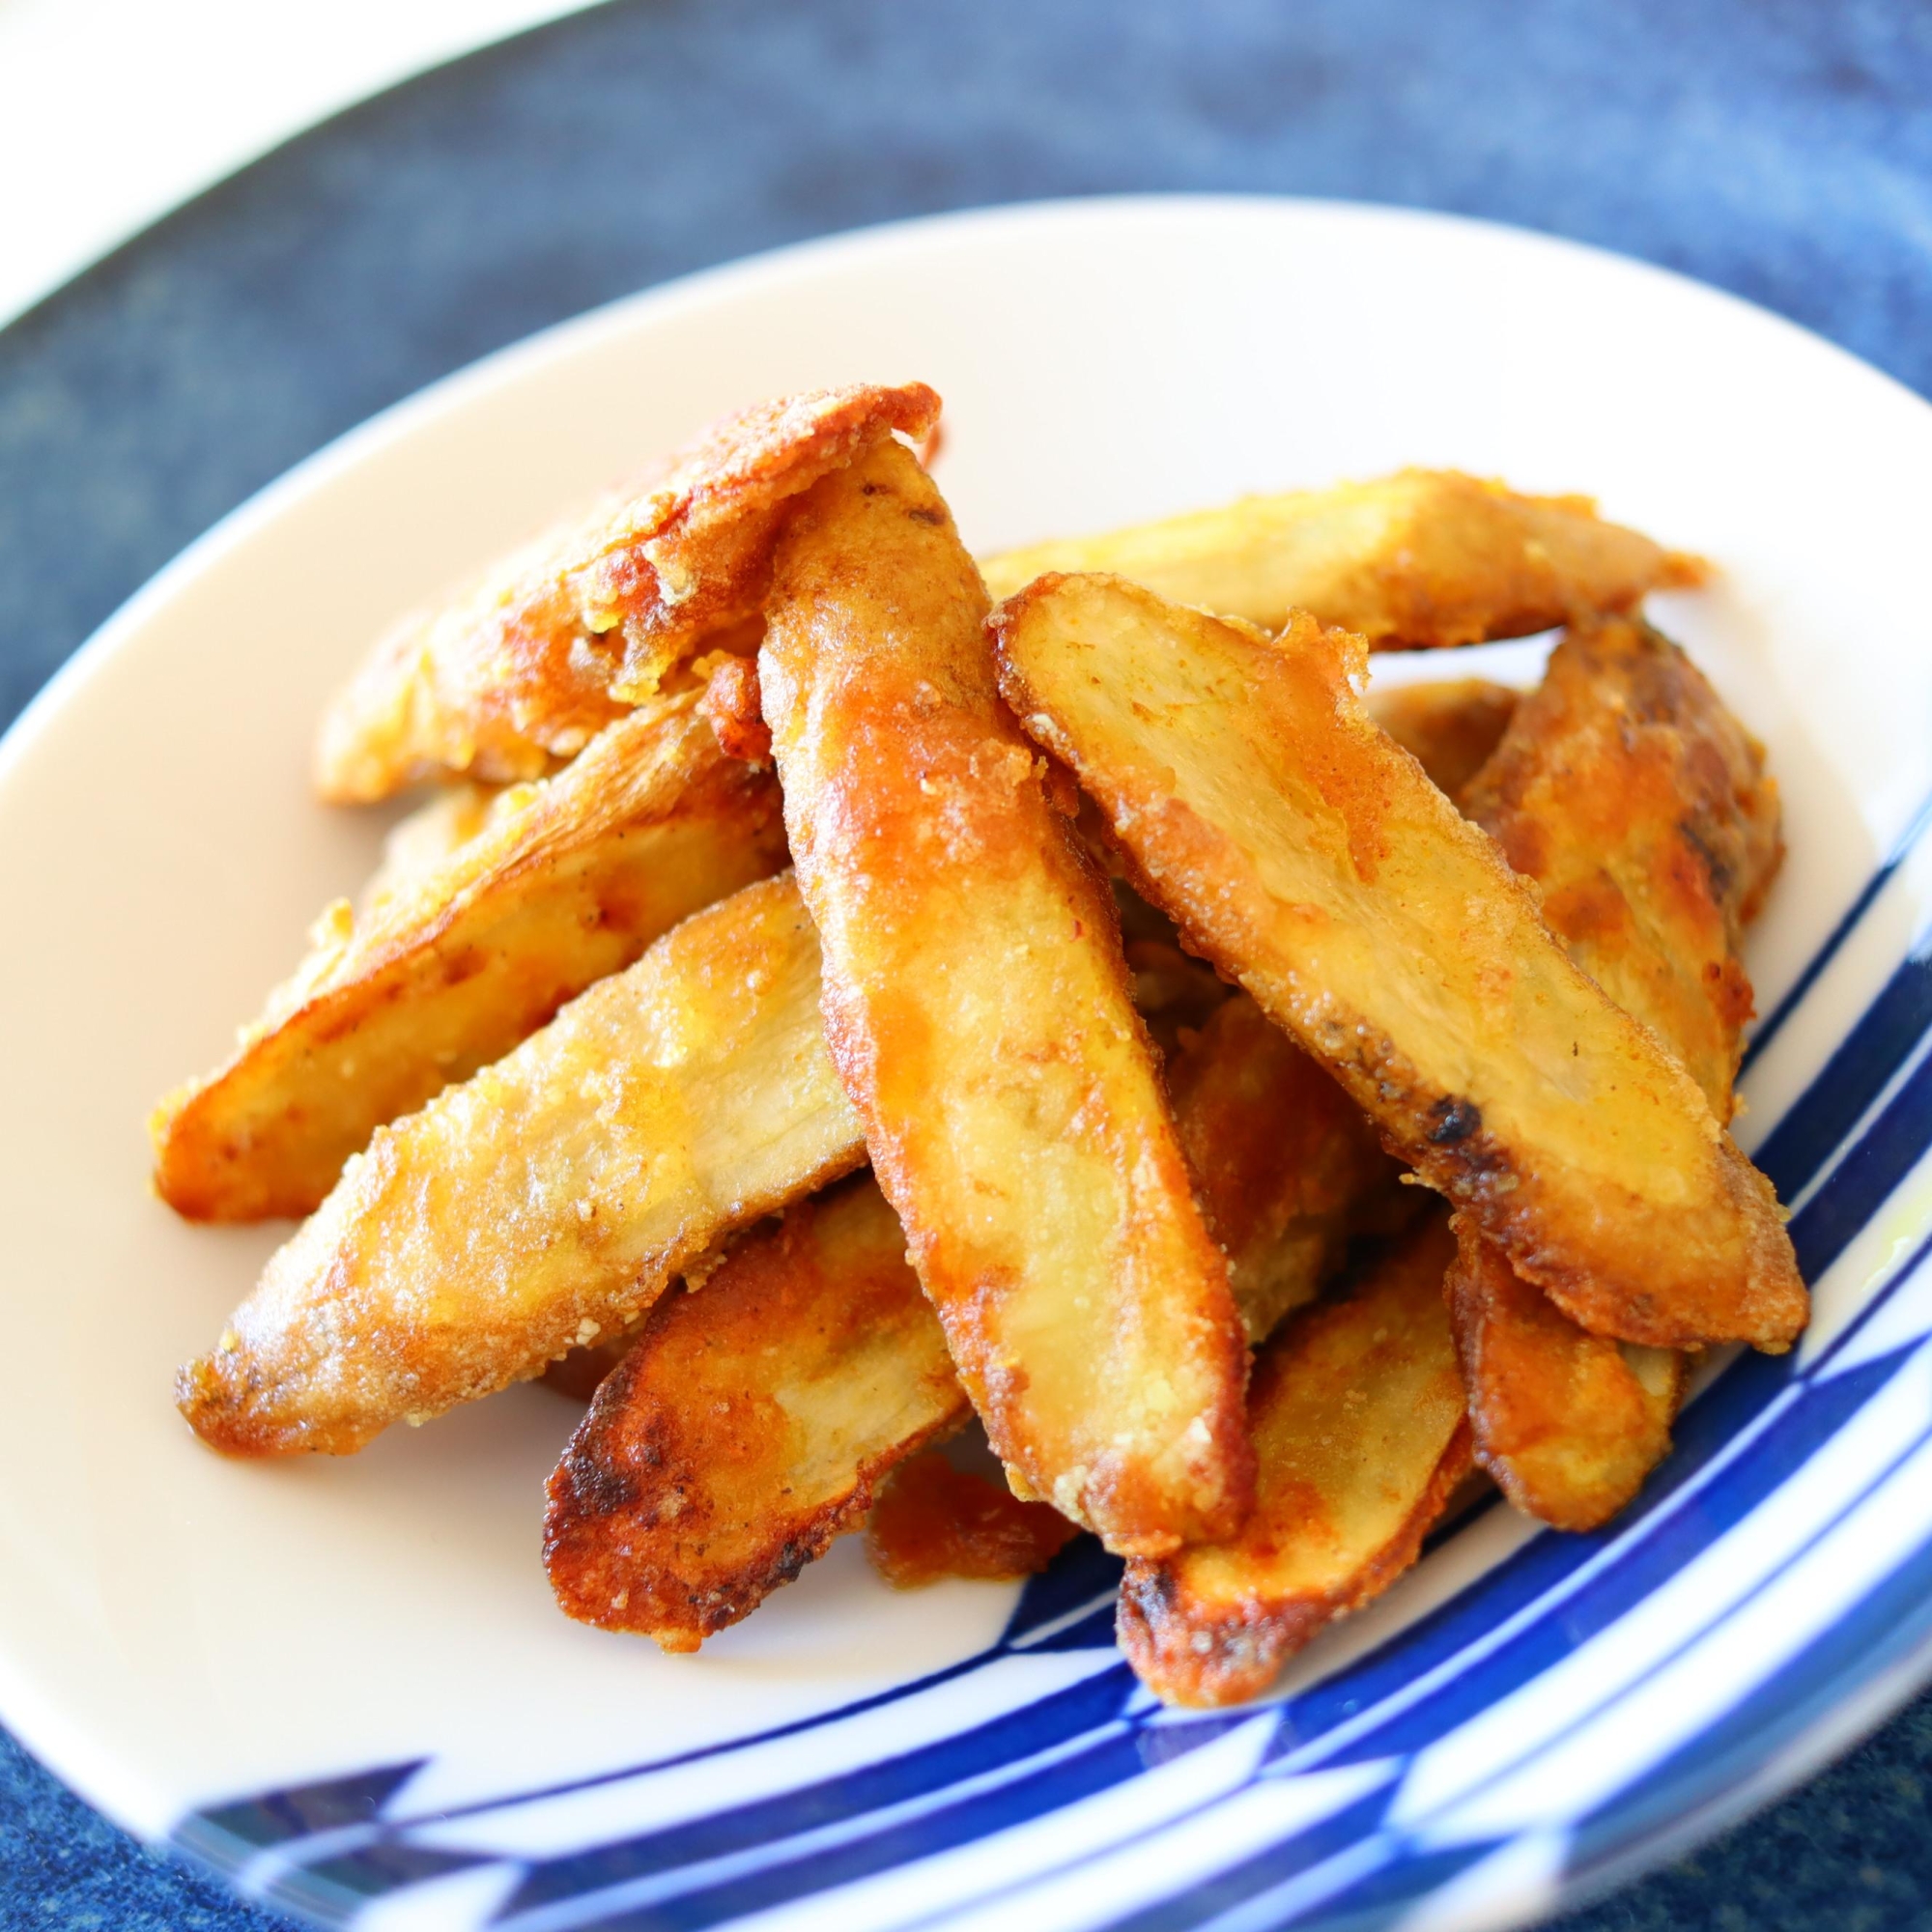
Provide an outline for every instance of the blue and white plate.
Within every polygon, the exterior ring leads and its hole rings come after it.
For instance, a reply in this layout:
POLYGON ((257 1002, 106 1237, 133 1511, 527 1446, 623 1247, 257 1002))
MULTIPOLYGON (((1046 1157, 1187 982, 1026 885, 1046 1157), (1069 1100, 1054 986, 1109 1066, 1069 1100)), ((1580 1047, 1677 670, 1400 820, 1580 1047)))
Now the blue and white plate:
MULTIPOLYGON (((1060 205, 911 224, 772 256, 601 311, 441 384, 306 464, 195 547, 108 626, 0 747, 0 1065, 7 1399, 0 1406, 0 1712, 41 1756, 118 1820, 213 1861, 249 1893, 326 1923, 417 1927, 1154 1928, 1514 1923, 1716 1826, 1847 1743, 1932 1671, 1932 1067, 1928 1067, 1932 660, 1921 568, 1932 492, 1932 411, 1793 327, 1668 275, 1554 242, 1442 218, 1281 201, 1161 200, 1060 205), (202 1451, 170 1406, 171 1368, 217 1332, 277 1232, 185 1228, 147 1195, 143 1113, 164 1088, 212 1060, 297 953, 306 920, 373 863, 377 818, 323 811, 305 787, 307 735, 324 696, 384 620, 725 407, 795 386, 918 377, 948 400, 941 478, 970 541, 982 548, 1418 462, 1600 494, 1608 513, 1718 561, 1719 581, 1659 610, 1770 749, 1786 803, 1790 862, 1751 943, 1760 1008, 1741 1134, 1786 1199, 1818 1315, 1796 1353, 1722 1365, 1684 1415, 1677 1452, 1611 1531, 1567 1538, 1491 1508, 1446 1537, 1389 1596, 1306 1651, 1268 1703, 1212 1717, 1167 1715, 1142 1695, 1111 1644, 1111 1567, 1087 1546, 1023 1590, 964 1582, 895 1596, 846 1544, 695 1660, 569 1624, 554 1608, 538 1558, 542 1482, 575 1416, 554 1395, 527 1387, 336 1463, 238 1466, 202 1451)), ((1480 654, 1533 678, 1534 645, 1480 654)), ((1448 674, 1467 660, 1391 666, 1385 674, 1448 674)))

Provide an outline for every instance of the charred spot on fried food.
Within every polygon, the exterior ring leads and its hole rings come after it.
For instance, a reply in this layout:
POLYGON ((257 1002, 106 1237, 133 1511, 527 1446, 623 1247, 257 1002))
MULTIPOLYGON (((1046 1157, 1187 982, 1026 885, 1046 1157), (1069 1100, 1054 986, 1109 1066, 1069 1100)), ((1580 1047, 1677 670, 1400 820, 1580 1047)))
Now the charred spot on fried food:
POLYGON ((1590 1328, 1627 1341, 1677 1349, 1738 1339, 1774 1351, 1788 1348, 1807 1317, 1807 1299, 1771 1186, 1736 1149, 1684 1065, 1566 957, 1526 885, 1362 707, 1362 642, 1300 617, 1281 639, 1172 605, 1116 577, 1044 578, 1000 610, 994 621, 1006 696, 1031 735, 1074 771, 1132 858, 1139 887, 1336 1076, 1422 1179, 1463 1208, 1521 1272, 1590 1328))
POLYGON ((617 1370, 602 1384, 551 1479, 543 1551, 559 1605, 579 1621, 648 1634, 668 1651, 686 1652, 745 1615, 866 1518, 879 1485, 903 1461, 956 1429, 969 1415, 937 1321, 905 1258, 904 1232, 870 1178, 861 1177, 789 1210, 780 1224, 748 1235, 706 1280, 659 1303, 617 1370))

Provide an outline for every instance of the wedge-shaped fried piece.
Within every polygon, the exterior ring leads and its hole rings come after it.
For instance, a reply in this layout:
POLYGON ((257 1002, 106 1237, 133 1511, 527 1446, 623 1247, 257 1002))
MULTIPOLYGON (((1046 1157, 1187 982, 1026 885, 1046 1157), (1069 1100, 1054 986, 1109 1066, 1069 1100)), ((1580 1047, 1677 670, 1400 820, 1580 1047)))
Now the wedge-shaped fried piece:
POLYGON ((1135 860, 1148 895, 1341 1080, 1403 1158, 1468 1213, 1517 1268, 1589 1328, 1658 1347, 1736 1339, 1782 1350, 1804 1325, 1807 1302, 1770 1186, 1730 1142, 1683 1066, 1567 959, 1496 849, 1367 716, 1355 690, 1366 668, 1360 641, 1300 618, 1280 640, 1173 606, 1116 578, 1047 578, 1006 606, 997 620, 1006 694, 1030 732, 1070 765, 1135 860))
POLYGON ((907 1261, 901 1225, 868 1177, 791 1208, 781 1226, 747 1236, 701 1287, 662 1300, 623 1362, 602 1385, 551 1479, 544 1546, 547 1570, 561 1607, 581 1621, 651 1635, 666 1651, 684 1652, 744 1616, 847 1531, 863 1526, 877 1482, 897 1463, 966 1421, 971 1409, 951 1366, 942 1330, 907 1261))
POLYGON ((716 634, 755 615, 767 582, 775 533, 791 497, 892 431, 922 437, 936 423, 940 399, 922 384, 898 387, 854 386, 781 398, 724 418, 624 490, 499 564, 444 609, 409 618, 383 639, 325 716, 316 753, 316 781, 324 797, 343 803, 379 799, 442 768, 498 781, 531 779, 576 752, 627 706, 656 693, 666 672, 716 634))
MULTIPOLYGON (((408 880, 393 869, 417 863, 415 849, 393 855, 387 889, 358 917, 341 903, 317 927, 315 952, 270 1001, 225 1067, 165 1099, 154 1120, 157 1191, 180 1211, 195 1219, 239 1220, 312 1211, 379 1124, 416 1109, 446 1085, 499 1058, 587 984, 629 964, 676 921, 785 865, 777 780, 724 754, 688 696, 619 720, 556 778, 497 799, 480 833, 408 880)), ((459 809, 448 827, 417 827, 419 848, 464 822, 459 809)))
POLYGON ((1689 1360, 1677 1351, 1644 1349, 1590 1333, 1569 1319, 1542 1292, 1518 1276, 1492 1245, 1463 1229, 1447 1281, 1450 1314, 1468 1399, 1478 1460, 1516 1506, 1559 1528, 1581 1531, 1600 1526, 1627 1504, 1670 1447, 1670 1427, 1689 1382, 1689 1360))
POLYGON ((859 464, 821 481, 795 513, 781 545, 759 672, 800 881, 824 944, 828 1035, 885 1192, 904 1221, 914 1260, 996 1452, 1028 1489, 1124 1551, 1160 1549, 1232 1526, 1246 1508, 1251 1475, 1240 1403, 1247 1363, 1223 1261, 1203 1225, 1128 981, 1111 895, 1046 797, 1039 760, 999 704, 984 631, 985 594, 939 494, 906 450, 883 443, 859 464))
POLYGON ((1250 1341, 1262 1342, 1291 1310, 1311 1299, 1344 1260, 1350 1239, 1377 1227, 1400 1226, 1414 1191, 1398 1186, 1399 1166, 1382 1151, 1375 1131, 1344 1091, 1242 992, 1220 1005, 1171 1065, 1170 1081, 1177 1126, 1197 1180, 1202 1207, 1229 1260, 1231 1284, 1250 1341))
POLYGON ((1552 654, 1542 685, 1522 699, 1512 725, 1464 800, 1468 814, 1495 838, 1515 871, 1538 883, 1546 920, 1584 971, 1621 1007, 1653 1028, 1677 1051, 1720 1121, 1729 1121, 1742 1029, 1752 1011, 1751 988, 1740 959, 1743 927, 1760 906, 1781 861, 1780 810, 1761 751, 1682 650, 1647 624, 1613 618, 1573 627, 1552 654))
POLYGON ((1119 1638, 1136 1672, 1165 1700, 1198 1707, 1236 1702, 1265 1690, 1284 1661, 1330 1622, 1378 1596, 1414 1562, 1424 1536, 1471 1466, 1460 1375, 1442 1298, 1442 1278, 1455 1245, 1437 1209, 1370 1268, 1346 1298, 1306 1309, 1288 1323, 1258 1358, 1249 1406, 1259 1468, 1256 1506, 1238 1535, 1222 1543, 1192 1547, 1161 1562, 1129 1562, 1119 1602, 1119 1638))
MULTIPOLYGON (((1611 618, 1573 628, 1470 794, 1470 808, 1521 872, 1539 882, 1547 920, 1574 958, 1615 1001, 1679 1051, 1720 1120, 1729 1119, 1742 1027, 1752 1006, 1739 952, 1743 923, 1762 898, 1780 858, 1777 801, 1756 746, 1680 650, 1647 625, 1611 618)), ((1564 1529, 1593 1529, 1622 1509, 1664 1453, 1689 1372, 1683 1358, 1588 1334, 1514 1274, 1502 1257, 1464 1226, 1449 1288, 1480 1461, 1518 1506, 1564 1529)))
POLYGON ((571 1347, 630 1323, 678 1273, 723 1237, 858 1165, 865 1156, 857 1122, 823 1046, 817 944, 789 874, 751 887, 675 928, 623 974, 600 981, 505 1058, 375 1137, 319 1210, 276 1255, 213 1351, 181 1371, 177 1401, 202 1438, 230 1454, 350 1453, 397 1420, 420 1421, 538 1373, 571 1347))
POLYGON ((1433 781, 1449 797, 1457 800, 1494 752, 1517 707, 1520 694, 1506 686, 1474 678, 1402 685, 1370 691, 1366 703, 1372 719, 1420 763, 1433 781))
POLYGON ((1653 588, 1700 581, 1701 566, 1634 531, 1600 520, 1587 497, 1528 497, 1457 472, 1409 469, 1382 479, 1321 491, 1245 498, 1227 506, 1089 538, 1046 543, 995 557, 983 567, 993 596, 1008 597, 1043 573, 1106 572, 1123 576, 1166 598, 1278 631, 1297 610, 1359 634, 1378 648, 1439 646, 1531 634, 1587 611, 1625 608, 1653 588))

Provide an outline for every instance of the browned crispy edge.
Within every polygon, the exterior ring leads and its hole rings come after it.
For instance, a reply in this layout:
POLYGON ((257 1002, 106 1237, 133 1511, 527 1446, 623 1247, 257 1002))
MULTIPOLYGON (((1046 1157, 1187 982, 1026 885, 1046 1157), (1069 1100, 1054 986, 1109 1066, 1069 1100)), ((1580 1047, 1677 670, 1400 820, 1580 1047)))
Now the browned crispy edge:
MULTIPOLYGON (((793 1267, 822 1203, 807 1199, 790 1208, 781 1225, 750 1235, 700 1288, 666 1296, 649 1315, 628 1351, 602 1382, 548 1482, 543 1556, 558 1605, 573 1619, 607 1629, 647 1634, 668 1653, 696 1652, 703 1639, 745 1618, 774 1590, 791 1582, 839 1536, 863 1526, 881 1482, 902 1462, 961 1428, 972 1412, 963 1389, 948 1411, 854 1466, 848 1492, 810 1509, 787 1508, 787 1491, 773 1494, 757 1550, 700 1581, 640 1552, 663 1545, 668 1520, 695 1567, 705 1560, 708 1498, 692 1452, 704 1453, 706 1416, 691 1416, 690 1389, 658 1390, 650 1380, 666 1338, 676 1330, 710 1326, 738 1315, 734 1300, 758 1297, 775 1270, 793 1267)), ((758 1415, 735 1417, 734 1444, 747 1452, 757 1439, 758 1415)), ((919 1296, 917 1278, 902 1264, 907 1293, 919 1296)), ((847 1185, 870 1186, 863 1176, 847 1185)))
POLYGON ((323 798, 339 803, 372 802, 443 768, 499 781, 537 778, 614 717, 658 690, 664 673, 709 636, 753 615, 762 599, 783 501, 884 435, 926 436, 937 419, 941 400, 925 384, 856 385, 779 398, 726 415, 619 493, 473 582, 441 609, 408 618, 384 635, 326 712, 316 745, 314 778, 323 798))
MULTIPOLYGON (((1542 686, 1525 696, 1492 754, 1467 788, 1466 809, 1499 842, 1516 868, 1548 885, 1566 825, 1546 823, 1533 809, 1536 782, 1554 774, 1578 786, 1591 780, 1577 764, 1577 706, 1593 706, 1609 684, 1629 707, 1616 735, 1628 761, 1653 724, 1676 733, 1683 748, 1673 775, 1682 802, 1673 826, 1677 847, 1653 858, 1653 880, 1694 926, 1715 914, 1727 939, 1726 956, 1702 980, 1719 1037, 1701 1040, 1692 1066, 1719 1120, 1729 1119, 1741 1032, 1751 1011, 1751 989, 1739 955, 1742 928, 1760 907, 1783 858, 1776 786, 1765 773, 1763 753, 1682 650, 1637 617, 1582 619, 1560 642, 1542 686)), ((1516 1507, 1559 1528, 1583 1532, 1601 1526, 1628 1504, 1670 1447, 1670 1427, 1689 1377, 1681 1357, 1674 1400, 1662 1402, 1642 1384, 1614 1340, 1591 1334, 1518 1275, 1463 1217, 1457 1217, 1459 1251, 1445 1287, 1470 1405, 1477 1458, 1516 1507)), ((1588 941, 1599 916, 1587 899, 1551 888, 1545 911, 1559 939, 1588 941)), ((1637 906, 1626 946, 1658 931, 1637 906)), ((1681 1052, 1663 1014, 1639 1010, 1681 1052)), ((1595 964, 1586 943, 1580 963, 1595 964)))
POLYGON ((1173 1572, 1157 1562, 1130 1560, 1122 1579, 1117 1616, 1117 1636, 1136 1674, 1165 1700, 1188 1708, 1212 1708, 1244 1701, 1267 1690, 1286 1662, 1329 1625, 1378 1598, 1415 1564, 1426 1537, 1474 1467, 1471 1433, 1466 1417, 1456 1429, 1426 1487, 1396 1536, 1342 1585, 1321 1595, 1285 1602, 1252 1600, 1210 1613, 1185 1600, 1173 1572))
MULTIPOLYGON (((1769 1354, 1787 1351, 1808 1319, 1808 1305, 1769 1184, 1724 1133, 1714 1179, 1750 1256, 1749 1322, 1726 1321, 1723 1333, 1711 1332, 1653 1293, 1627 1281, 1606 1292, 1601 1276, 1542 1240, 1538 1223, 1515 1199, 1526 1176, 1512 1150, 1483 1126, 1479 1110, 1423 1082, 1414 1064, 1384 1036, 1335 1026, 1321 1038, 1303 1041, 1376 1122, 1390 1151, 1412 1166, 1432 1189, 1485 1217, 1490 1235, 1505 1247, 1516 1266, 1595 1331, 1656 1347, 1697 1348, 1741 1339, 1769 1354)), ((1033 604, 1056 594, 1064 575, 1050 572, 997 608, 988 621, 998 648, 1003 695, 1016 714, 1031 720, 1041 708, 1006 640, 1033 604)), ((1171 882, 1187 868, 1168 863, 1169 884, 1154 878, 1122 847, 1121 867, 1131 887, 1176 920, 1190 950, 1210 960, 1223 977, 1239 981, 1241 967, 1178 900, 1171 882)), ((1513 895, 1530 891, 1489 840, 1497 885, 1513 895)), ((1224 835, 1189 815, 1193 858, 1221 844, 1224 835)), ((1184 615, 1264 643, 1253 627, 1186 611, 1184 615)), ((1158 605, 1163 601, 1124 580, 1113 580, 1129 595, 1158 605)), ((1060 757, 1066 748, 1046 738, 1043 748, 1060 757)))
POLYGON ((1609 1520, 1635 1495, 1650 1469, 1669 1452, 1671 1416, 1650 1402, 1615 1342, 1581 1329, 1533 1286, 1525 1282, 1458 1216, 1458 1250, 1444 1286, 1469 1406, 1476 1459, 1515 1507, 1560 1529, 1587 1532, 1609 1520), (1589 1476, 1578 1473, 1579 1459, 1588 1461, 1589 1476))
MULTIPOLYGON (((424 1104, 450 1080, 464 1078, 543 1025, 588 981, 561 980, 540 1003, 504 1010, 499 1035, 480 1043, 473 1064, 427 1068, 417 1088, 369 1121, 364 1135, 293 1166, 267 1160, 258 1141, 239 1145, 223 1123, 232 1097, 293 1039, 326 1045, 353 1032, 363 1017, 406 995, 413 979, 440 966, 445 983, 473 971, 474 947, 449 943, 492 897, 507 899, 560 858, 620 829, 635 807, 619 770, 601 782, 600 750, 593 745, 577 766, 552 780, 539 800, 493 835, 463 848, 413 892, 385 903, 352 944, 353 977, 334 971, 267 1031, 247 1038, 216 1072, 165 1097, 151 1120, 156 1193, 178 1212, 192 1220, 238 1221, 306 1215, 320 1206, 349 1155, 358 1151, 376 1126, 424 1104)), ((776 778, 720 751, 689 717, 690 699, 677 699, 655 725, 638 720, 638 731, 682 733, 688 748, 673 798, 647 797, 639 825, 734 817, 744 821, 747 852, 754 861, 747 875, 722 882, 727 892, 786 863, 776 778)), ((633 958, 660 934, 654 928, 638 934, 633 958)))

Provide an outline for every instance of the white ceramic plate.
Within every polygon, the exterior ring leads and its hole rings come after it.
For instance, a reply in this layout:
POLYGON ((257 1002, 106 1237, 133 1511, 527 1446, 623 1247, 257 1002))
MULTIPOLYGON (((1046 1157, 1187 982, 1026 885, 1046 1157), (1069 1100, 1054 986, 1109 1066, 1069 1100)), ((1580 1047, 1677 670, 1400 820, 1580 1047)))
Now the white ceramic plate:
POLYGON ((0 1182, 9 1392, 0 1424, 0 1713, 63 1776, 130 1828, 189 1845, 280 1906, 370 1924, 706 1926, 768 1914, 786 1926, 1265 1924, 1402 1917, 1432 1925, 1503 1923, 1627 1867, 1794 1776, 1919 1680, 1932 1562, 1932 1286, 1918 1271, 1932 1212, 1924 854, 1912 840, 1932 784, 1932 671, 1920 568, 1932 484, 1932 412, 1868 369, 1771 317, 1664 274, 1550 241, 1431 216, 1271 201, 1159 200, 1068 204, 918 223, 790 251, 613 306, 446 382, 301 467, 164 572, 63 674, 0 750, 0 1058, 7 1103, 0 1182), (1688 1411, 1679 1453, 1613 1534, 1562 1539, 1492 1510, 1446 1541, 1387 1600, 1308 1650, 1271 1706, 1206 1720, 1154 1714, 1109 1647, 1106 1566, 1084 1554, 1022 1592, 965 1582, 895 1597, 846 1545, 694 1661, 571 1625, 554 1610, 537 1556, 541 1485, 575 1412, 526 1388, 340 1462, 237 1466, 199 1449, 169 1404, 171 1368, 216 1334, 277 1235, 183 1227, 147 1195, 143 1114, 163 1088, 211 1062, 296 953, 307 918, 370 867, 379 825, 310 802, 304 754, 319 702, 384 620, 724 408, 792 387, 916 376, 947 397, 942 480, 969 540, 981 548, 1417 462, 1598 493, 1608 512, 1718 560, 1721 582, 1662 612, 1769 747, 1786 800, 1791 857, 1750 955, 1769 1027, 1747 1078, 1747 1135, 1791 1200, 1819 1318, 1798 1356, 1731 1368, 1688 1411))

